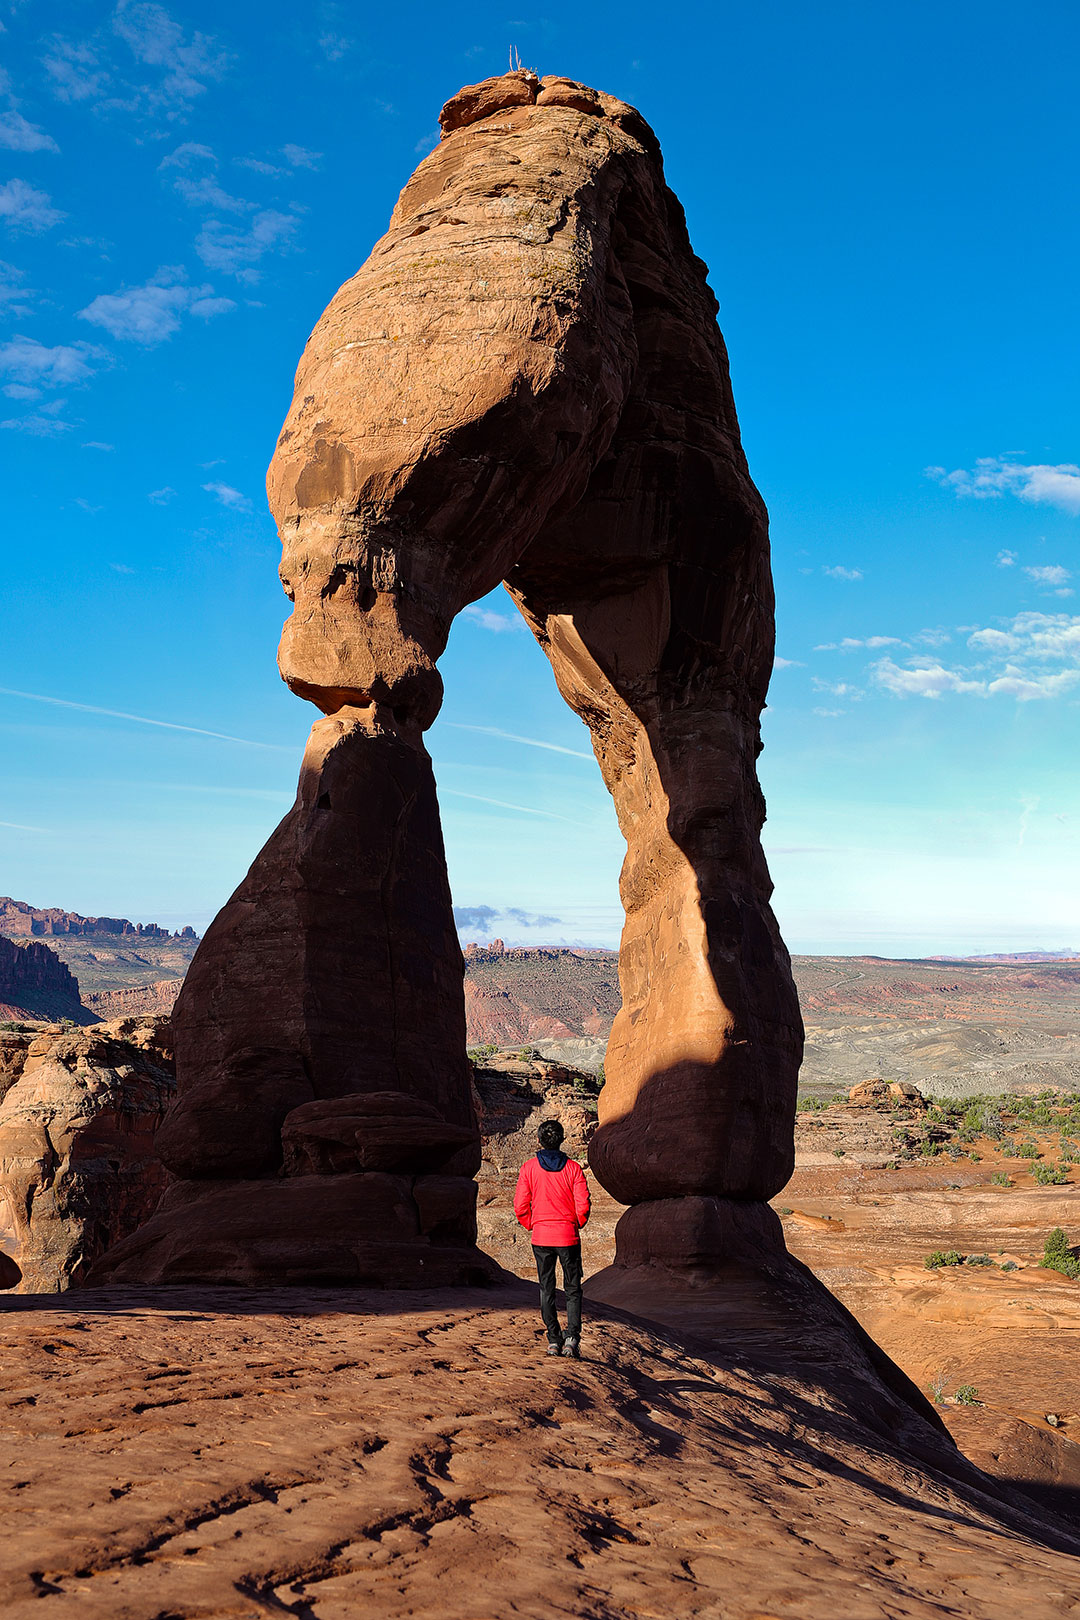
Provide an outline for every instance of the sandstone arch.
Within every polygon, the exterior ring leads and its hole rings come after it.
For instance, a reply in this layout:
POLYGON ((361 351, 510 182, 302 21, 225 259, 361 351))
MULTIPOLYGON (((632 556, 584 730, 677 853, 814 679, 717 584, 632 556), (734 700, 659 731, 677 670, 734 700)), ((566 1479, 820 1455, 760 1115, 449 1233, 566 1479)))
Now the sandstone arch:
POLYGON ((663 172, 656 137, 633 107, 571 81, 515 72, 460 92, 442 111, 443 139, 404 187, 386 235, 326 308, 305 350, 267 484, 283 543, 282 582, 294 605, 278 653, 283 679, 318 708, 295 805, 204 939, 175 1012, 180 1099, 158 1141, 181 1182, 166 1210, 104 1265, 114 1277, 261 1277, 272 1264, 329 1280, 458 1281, 481 1273, 469 1225, 477 1140, 464 1047, 460 952, 454 935, 434 786, 422 735, 442 701, 437 664, 455 614, 504 580, 550 661, 562 695, 586 721, 628 845, 621 886, 627 916, 619 965, 625 1004, 613 1031, 592 1161, 600 1181, 634 1209, 620 1228, 621 1261, 719 1254, 735 1227, 776 1245, 761 1204, 789 1178, 801 1027, 787 956, 768 905, 771 887, 759 840, 764 809, 754 769, 774 635, 766 514, 743 457, 715 301, 663 172), (192 1235, 209 1221, 222 1236, 209 1260, 192 1235), (363 1239, 343 1249, 332 1224, 358 1221, 363 1239), (290 1246, 283 1233, 299 1217, 307 1235, 290 1246))

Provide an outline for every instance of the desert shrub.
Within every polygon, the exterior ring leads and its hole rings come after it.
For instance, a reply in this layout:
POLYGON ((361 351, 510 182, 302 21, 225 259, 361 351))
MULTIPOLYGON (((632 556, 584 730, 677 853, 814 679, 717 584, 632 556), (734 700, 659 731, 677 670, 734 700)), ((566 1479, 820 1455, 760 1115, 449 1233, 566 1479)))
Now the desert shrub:
POLYGON ((1041 1263, 1044 1268, 1054 1270, 1070 1278, 1080 1278, 1080 1261, 1076 1257, 1068 1243, 1067 1235, 1061 1227, 1055 1227, 1047 1238, 1041 1263))
POLYGON ((1009 1187, 1013 1186, 1012 1178, 1005 1172, 995 1172, 991 1177, 991 1181, 993 1185, 1005 1187, 1009 1187))
POLYGON ((834 1156, 839 1157, 845 1156, 846 1150, 842 1147, 833 1149, 834 1156))
POLYGON ((793 1208, 786 1206, 780 1206, 777 1212, 782 1216, 789 1216, 793 1214, 793 1208))
POLYGON ((947 1380, 943 1373, 938 1373, 929 1383, 927 1387, 935 1404, 940 1405, 945 1404, 947 1380))
POLYGON ((970 1161, 977 1163, 981 1162, 982 1155, 974 1151, 970 1151, 967 1156, 970 1161))
POLYGON ((1011 1260, 1006 1260, 1001 1265, 1000 1269, 1004 1272, 1010 1272, 1018 1269, 1017 1264, 1011 1260))
POLYGON ((1063 1185, 1068 1183, 1068 1177, 1065 1170, 1060 1167, 1055 1168, 1038 1162, 1032 1169, 1032 1175, 1038 1185, 1063 1185))
POLYGON ((597 1069, 596 1078, 600 1087, 602 1087, 605 1083, 605 1066, 602 1060, 597 1069))
POLYGON ((955 1394, 955 1399, 958 1404, 969 1406, 981 1405, 977 1388, 969 1384, 965 1384, 958 1387, 955 1394))
POLYGON ((1025 1141, 1020 1146, 1018 1150, 1018 1156, 1022 1158, 1034 1160, 1039 1157, 1038 1147, 1033 1141, 1025 1141))
POLYGON ((969 1266, 982 1267, 987 1267, 993 1264, 992 1260, 988 1254, 973 1254, 965 1257, 964 1264, 969 1266))
POLYGON ((468 1048, 467 1053, 468 1058, 474 1063, 484 1058, 496 1054, 499 1049, 497 1043, 486 1043, 474 1047, 468 1048))
POLYGON ((937 1269, 943 1267, 960 1266, 963 1262, 963 1257, 958 1251, 952 1250, 947 1251, 937 1250, 925 1258, 923 1266, 927 1269, 937 1269))

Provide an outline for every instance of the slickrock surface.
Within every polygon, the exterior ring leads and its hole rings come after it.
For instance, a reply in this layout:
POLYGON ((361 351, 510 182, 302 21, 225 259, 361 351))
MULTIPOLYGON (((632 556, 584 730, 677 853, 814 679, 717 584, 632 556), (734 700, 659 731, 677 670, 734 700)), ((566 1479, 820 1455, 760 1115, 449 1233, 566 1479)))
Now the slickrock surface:
POLYGON ((840 1371, 764 1367, 736 1338, 724 1353, 704 1350, 643 1322, 591 1317, 581 1363, 545 1359, 534 1290, 508 1289, 425 1294, 134 1289, 1 1303, 4 1528, 0 1599, 10 1620, 76 1615, 82 1620, 256 1620, 275 1614, 350 1620, 361 1614, 478 1620, 545 1619, 653 1620, 895 1620, 895 1616, 1054 1620, 1080 1612, 1080 1543, 985 1488, 927 1432, 921 1463, 846 1411, 840 1371))
POLYGON ((16 1263, 22 1275, 0 1281, 0 1288, 18 1285, 20 1292, 53 1292, 84 1281, 88 1268, 110 1245, 150 1217, 169 1179, 153 1148, 156 1131, 175 1092, 167 1027, 154 1020, 128 1019, 83 1030, 0 1032, 0 1250, 16 1263))

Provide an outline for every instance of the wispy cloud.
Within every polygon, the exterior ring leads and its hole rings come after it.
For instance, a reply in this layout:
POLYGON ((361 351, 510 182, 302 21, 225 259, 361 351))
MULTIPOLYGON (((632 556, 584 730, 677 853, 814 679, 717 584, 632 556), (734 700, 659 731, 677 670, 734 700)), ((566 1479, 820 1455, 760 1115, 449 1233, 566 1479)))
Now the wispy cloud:
POLYGON ((1011 550, 1003 549, 998 552, 996 561, 997 567, 1006 568, 1015 566, 1018 560, 1017 554, 1011 550))
POLYGON ((1066 585, 1071 576, 1070 571, 1061 565, 1025 566, 1023 572, 1039 586, 1052 591, 1059 596, 1068 596, 1073 594, 1072 589, 1066 585))
POLYGON ((53 206, 51 198, 47 193, 20 179, 11 179, 0 187, 0 215, 11 230, 31 234, 39 234, 51 228, 66 216, 53 206))
POLYGON ((505 919, 518 927, 533 929, 563 924, 563 918, 530 912, 517 907, 494 907, 482 904, 473 906, 454 906, 453 910, 456 927, 461 931, 493 931, 500 926, 499 919, 505 919))
POLYGON ((215 296, 211 285, 193 286, 188 284, 183 270, 175 267, 163 267, 146 284, 122 288, 116 293, 99 295, 84 309, 78 312, 80 318, 103 328, 118 340, 135 342, 149 347, 171 338, 179 328, 184 312, 205 320, 234 310, 237 304, 231 299, 215 296))
POLYGON ((486 735, 528 746, 594 762, 594 755, 537 739, 509 733, 499 728, 446 721, 442 723, 450 728, 463 730, 486 735))
POLYGON ((319 152, 315 152, 296 144, 288 143, 281 150, 284 158, 291 168, 317 169, 323 155, 319 152))
POLYGON ((260 742, 214 731, 102 707, 19 690, 0 687, 0 695, 31 701, 70 710, 123 720, 153 727, 177 731, 271 751, 293 753, 293 749, 284 746, 260 742))
POLYGON ((830 566, 823 566, 822 572, 829 577, 845 581, 855 581, 863 578, 863 572, 858 569, 851 569, 838 564, 830 566))
POLYGON ((165 486, 156 490, 149 492, 147 497, 150 502, 157 505, 167 505, 171 500, 175 498, 177 492, 170 486, 165 486))
POLYGON ((484 796, 441 787, 439 791, 440 796, 450 796, 474 801, 516 812, 548 819, 553 819, 576 826, 581 824, 572 818, 541 809, 535 806, 525 806, 484 796))
POLYGON ((789 659, 777 655, 774 659, 774 669, 781 670, 793 667, 805 667, 801 661, 789 659))
POLYGON ((270 209, 258 211, 245 228, 215 219, 208 220, 196 239, 196 252, 208 268, 236 275, 241 280, 251 281, 258 278, 255 268, 267 253, 285 251, 292 245, 298 226, 297 216, 270 209))
POLYGON ((939 465, 926 468, 926 475, 946 488, 951 488, 957 496, 979 499, 1000 499, 1008 493, 1030 503, 1051 505, 1074 515, 1080 514, 1080 466, 1073 464, 1026 464, 1010 456, 978 458, 973 469, 947 470, 939 465))
POLYGON ((210 482, 202 486, 203 490, 211 495, 222 505, 231 510, 242 511, 249 511, 253 508, 250 499, 241 492, 231 486, 218 482, 210 482))
POLYGON ((500 633, 514 632, 527 629, 524 620, 518 615, 502 614, 478 604, 470 604, 462 610, 461 617, 466 619, 489 631, 500 633))
POLYGON ((0 827, 8 829, 25 831, 39 833, 45 833, 52 830, 36 826, 24 824, 14 823, 7 821, 0 821, 0 827))
POLYGON ((48 46, 43 62, 56 98, 69 103, 91 103, 96 113, 138 113, 171 121, 183 118, 210 84, 222 80, 230 61, 211 36, 189 31, 161 5, 140 0, 118 0, 108 25, 75 41, 56 36, 48 46))
POLYGON ((904 644, 900 638, 888 636, 876 635, 864 638, 853 638, 847 637, 838 642, 815 645, 814 651, 851 651, 863 649, 875 650, 888 646, 899 646, 904 644))
POLYGON ((0 115, 0 148, 30 153, 39 151, 60 152, 55 140, 43 130, 28 122, 18 111, 10 111, 0 115))
POLYGON ((103 351, 88 343, 49 346, 27 336, 18 335, 0 346, 0 373, 9 380, 4 390, 9 396, 24 399, 37 399, 45 389, 70 388, 87 380, 93 375, 97 363, 106 357, 103 351))

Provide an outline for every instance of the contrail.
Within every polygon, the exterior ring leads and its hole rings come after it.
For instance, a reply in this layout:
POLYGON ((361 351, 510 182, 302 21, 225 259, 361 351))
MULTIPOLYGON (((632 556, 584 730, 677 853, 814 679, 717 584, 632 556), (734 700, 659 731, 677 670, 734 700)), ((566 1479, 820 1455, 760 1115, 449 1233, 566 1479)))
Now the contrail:
POLYGON ((79 711, 148 725, 228 741, 242 745, 279 751, 294 752, 283 745, 274 745, 194 727, 58 698, 0 687, 0 694, 79 711))
POLYGON ((444 725, 450 728, 467 730, 562 754, 592 762, 595 757, 590 753, 585 753, 547 742, 506 732, 498 728, 445 721, 444 725))
POLYGON ((16 830, 23 830, 41 833, 49 832, 48 829, 22 824, 12 823, 5 821, 0 821, 0 827, 16 830))
POLYGON ((532 807, 521 806, 508 802, 443 787, 439 787, 439 796, 455 796, 511 810, 566 822, 579 827, 580 823, 561 815, 532 807))

